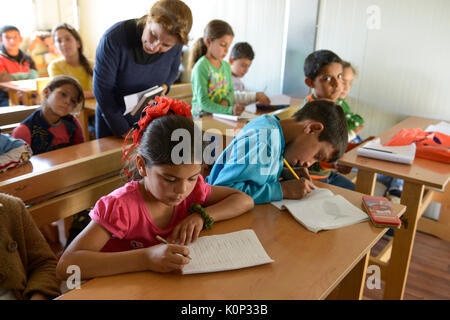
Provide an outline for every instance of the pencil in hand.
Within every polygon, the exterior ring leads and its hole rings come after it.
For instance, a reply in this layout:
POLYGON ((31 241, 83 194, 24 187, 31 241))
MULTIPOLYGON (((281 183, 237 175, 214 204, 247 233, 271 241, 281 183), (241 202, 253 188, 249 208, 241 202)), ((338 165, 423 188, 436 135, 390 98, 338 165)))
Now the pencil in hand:
MULTIPOLYGON (((156 235, 156 239, 160 241, 162 243, 166 244, 170 244, 169 242, 160 236, 158 235, 156 235)), ((191 257, 188 255, 184 255, 182 256, 186 257, 191 260, 191 257)))

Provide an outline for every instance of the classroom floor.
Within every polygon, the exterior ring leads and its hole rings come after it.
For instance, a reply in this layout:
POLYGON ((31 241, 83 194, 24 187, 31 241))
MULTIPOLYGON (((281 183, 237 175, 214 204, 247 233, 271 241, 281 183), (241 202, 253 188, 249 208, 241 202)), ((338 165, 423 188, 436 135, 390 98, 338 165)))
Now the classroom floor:
MULTIPOLYGON (((445 241, 430 235, 421 232, 417 232, 415 238, 408 276, 405 289, 404 300, 446 300, 450 299, 450 242, 445 241)), ((364 291, 364 297, 370 299, 381 300, 383 296, 384 282, 382 282, 380 291, 376 289, 370 290, 366 287, 364 291)), ((390 240, 385 237, 376 244, 372 250, 371 255, 376 256, 390 240)))

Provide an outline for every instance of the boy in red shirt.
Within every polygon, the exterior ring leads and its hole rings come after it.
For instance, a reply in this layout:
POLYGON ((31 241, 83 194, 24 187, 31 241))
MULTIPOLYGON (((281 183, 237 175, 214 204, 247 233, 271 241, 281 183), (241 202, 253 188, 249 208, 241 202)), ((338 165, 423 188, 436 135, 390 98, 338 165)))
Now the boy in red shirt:
MULTIPOLYGON (((11 25, 6 25, 0 28, 0 82, 29 79, 34 79, 38 77, 38 73, 34 62, 31 57, 21 50, 20 46, 23 40, 18 29, 11 25)), ((8 94, 5 90, 0 90, 0 106, 9 106, 9 101, 8 94)))

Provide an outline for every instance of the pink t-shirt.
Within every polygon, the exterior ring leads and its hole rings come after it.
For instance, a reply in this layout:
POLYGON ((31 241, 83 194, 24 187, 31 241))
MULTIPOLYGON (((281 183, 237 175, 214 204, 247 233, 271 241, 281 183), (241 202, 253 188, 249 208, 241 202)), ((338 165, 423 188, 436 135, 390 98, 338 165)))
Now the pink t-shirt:
POLYGON ((113 252, 124 251, 152 246, 161 243, 156 239, 156 235, 160 235, 164 238, 168 237, 171 233, 176 225, 180 223, 188 214, 188 209, 192 203, 198 203, 204 205, 210 196, 211 190, 211 186, 205 182, 203 177, 199 175, 196 185, 193 191, 184 201, 174 208, 174 212, 170 222, 166 229, 160 229, 154 222, 145 204, 144 199, 138 187, 139 181, 134 181, 130 182, 106 196, 99 199, 94 208, 89 214, 92 219, 111 233, 112 237, 104 246, 101 251, 106 252, 113 252))

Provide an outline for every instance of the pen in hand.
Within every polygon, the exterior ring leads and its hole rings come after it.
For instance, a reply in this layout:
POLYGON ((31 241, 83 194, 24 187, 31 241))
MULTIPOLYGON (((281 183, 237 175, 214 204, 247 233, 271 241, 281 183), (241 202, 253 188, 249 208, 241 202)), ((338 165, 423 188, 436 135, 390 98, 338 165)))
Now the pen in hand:
MULTIPOLYGON (((166 244, 170 244, 169 242, 160 236, 158 235, 156 235, 156 239, 160 241, 162 243, 166 244)), ((188 255, 185 256, 185 255, 182 256, 189 258, 191 261, 191 257, 188 255)))

